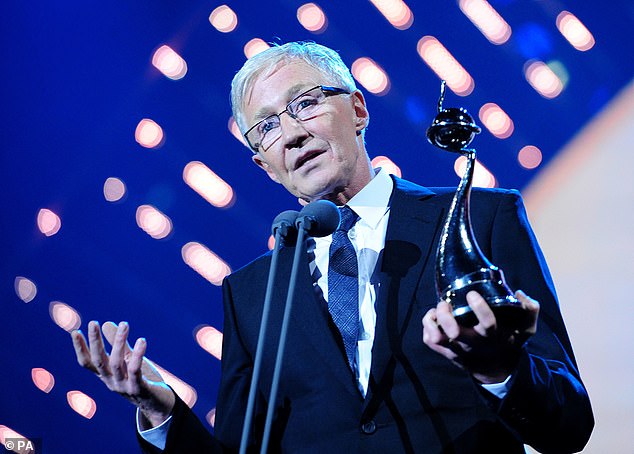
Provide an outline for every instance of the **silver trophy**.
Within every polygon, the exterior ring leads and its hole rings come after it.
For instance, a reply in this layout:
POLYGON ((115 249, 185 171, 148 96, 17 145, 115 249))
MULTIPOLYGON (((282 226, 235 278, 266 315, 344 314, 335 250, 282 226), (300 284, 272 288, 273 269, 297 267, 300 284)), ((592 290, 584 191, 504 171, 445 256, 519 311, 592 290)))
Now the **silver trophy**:
POLYGON ((477 243, 471 226, 469 205, 476 154, 475 150, 467 148, 473 139, 482 130, 475 123, 470 114, 463 108, 443 108, 442 104, 445 96, 445 80, 441 84, 441 92, 438 104, 438 113, 426 134, 430 143, 445 150, 463 155, 467 160, 466 168, 452 201, 449 212, 446 218, 437 250, 435 282, 439 299, 447 302, 453 307, 453 315, 461 326, 473 326, 479 322, 466 301, 466 294, 472 290, 477 291, 487 302, 493 310, 499 325, 511 329, 520 329, 526 324, 526 314, 506 283, 501 269, 491 263, 482 253, 477 243))

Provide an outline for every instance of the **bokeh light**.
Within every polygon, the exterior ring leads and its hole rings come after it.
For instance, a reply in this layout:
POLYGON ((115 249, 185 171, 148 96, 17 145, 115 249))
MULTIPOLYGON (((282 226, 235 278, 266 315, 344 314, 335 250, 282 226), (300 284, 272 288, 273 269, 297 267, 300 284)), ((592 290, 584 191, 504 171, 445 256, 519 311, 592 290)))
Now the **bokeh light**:
POLYGON ((0 424, 0 443, 5 446, 6 449, 16 452, 20 452, 17 449, 11 448, 7 444, 7 439, 14 439, 19 438, 30 441, 25 437, 21 434, 6 426, 0 424))
POLYGON ((193 407, 197 400, 197 391, 193 387, 164 368, 146 358, 146 359, 159 373, 162 378, 175 392, 190 408, 193 407))
POLYGON ((518 161, 523 168, 529 169, 533 169, 539 166, 542 161, 542 153, 540 149, 535 146, 531 145, 527 145, 522 148, 518 153, 518 161))
POLYGON ((230 117, 227 125, 229 130, 233 136, 245 146, 248 146, 244 137, 240 131, 240 130, 237 123, 233 117, 230 117))
POLYGON ((545 98, 551 99, 556 97, 562 92, 564 85, 561 80, 550 67, 541 61, 530 61, 525 64, 524 69, 525 78, 529 83, 539 94, 545 98))
POLYGON ((381 168, 389 173, 394 175, 398 177, 402 177, 401 169, 389 158, 386 156, 381 156, 381 155, 373 158, 371 161, 373 168, 381 168))
POLYGON ((406 4, 401 0, 369 0, 390 23, 391 25, 400 30, 406 30, 413 24, 414 16, 407 4, 406 4))
POLYGON ((56 234, 60 230, 61 226, 61 220, 59 216, 52 211, 44 208, 38 212, 37 221, 38 227, 41 232, 45 235, 49 237, 56 234))
POLYGON ((73 410, 85 418, 90 419, 94 416, 97 408, 95 401, 90 397, 84 393, 80 391, 76 390, 72 390, 67 393, 67 399, 68 403, 73 410))
POLYGON ((167 45, 163 45, 157 49, 153 55, 152 60, 152 64, 169 79, 176 80, 182 79, 187 74, 187 65, 185 60, 180 55, 167 45))
POLYGON ((441 43, 434 36, 425 36, 418 41, 417 48, 418 53, 425 63, 437 74, 439 78, 446 81, 448 87, 456 94, 462 96, 468 96, 473 90, 475 85, 474 81, 470 75, 441 43))
POLYGON ((197 328, 194 332, 195 339, 202 348, 220 361, 222 357, 222 350, 223 334, 214 327, 208 325, 204 325, 197 328))
POLYGON ((581 51, 586 51, 592 48, 595 44, 595 40, 592 34, 580 20, 573 14, 567 11, 563 11, 556 17, 556 23, 557 27, 561 33, 572 46, 581 51))
POLYGON ((510 26, 490 4, 485 0, 459 0, 459 6, 462 11, 471 21, 484 35, 491 43, 498 45, 502 44, 508 41, 512 32, 510 26))
POLYGON ((370 92, 376 95, 381 96, 388 93, 390 86, 390 82, 388 77, 384 70, 375 62, 371 59, 366 57, 361 57, 354 61, 351 67, 351 71, 356 80, 370 92))
POLYGON ((220 286, 224 277, 231 273, 230 267, 218 256, 202 244, 195 242, 189 242, 183 246, 181 251, 184 262, 210 282, 216 286, 220 286))
POLYGON ((156 148, 163 144, 164 138, 164 134, 162 128, 154 121, 150 119, 144 118, 138 124, 135 131, 135 140, 142 146, 146 148, 156 148))
POLYGON ((253 38, 245 44, 243 50, 244 54, 248 59, 267 49, 270 47, 265 41, 259 38, 253 38))
POLYGON ((211 427, 215 427, 216 409, 215 407, 208 412, 206 416, 206 420, 211 427))
POLYGON ((328 23, 327 19, 322 9, 316 3, 306 3, 298 8, 297 13, 297 18, 300 23, 305 29, 314 33, 321 33, 326 30, 328 23))
POLYGON ((17 295, 23 302, 28 303, 34 299, 37 294, 37 287, 35 283, 29 279, 21 276, 17 276, 14 281, 14 288, 17 295))
POLYGON ((55 382, 54 376, 50 372, 43 368, 33 368, 31 372, 31 376, 34 383, 37 388, 46 393, 50 392, 54 386, 55 382))
MULTIPOLYGON (((476 159, 472 183, 474 187, 492 188, 497 186, 497 182, 492 173, 477 160, 476 159)), ((460 156, 455 160, 454 169, 457 175, 462 178, 466 170, 467 160, 466 156, 460 156)))
POLYGON ((78 312, 72 307, 60 301, 52 301, 49 305, 49 314, 52 319, 58 326, 67 331, 70 332, 77 329, 81 326, 81 318, 78 312))
POLYGON ((235 201, 232 187, 200 161, 192 161, 185 166, 183 173, 183 180, 202 197, 215 207, 224 208, 228 207, 235 201))
POLYGON ((154 239, 164 239, 172 232, 172 223, 171 219, 156 208, 150 205, 142 205, 137 208, 136 217, 137 225, 154 239))
POLYGON ((107 201, 111 202, 115 202, 121 200, 125 196, 126 192, 126 186, 124 182, 118 178, 114 177, 108 177, 104 183, 103 190, 104 197, 107 201))
POLYGON ((237 27, 238 23, 238 19, 236 14, 229 6, 225 5, 220 5, 212 11, 209 17, 209 21, 214 28, 223 33, 228 33, 232 31, 237 27))
POLYGON ((479 111, 479 118, 487 129, 496 137, 503 139, 510 137, 514 130, 514 123, 505 111, 500 108, 496 103, 487 103, 481 107, 479 111))

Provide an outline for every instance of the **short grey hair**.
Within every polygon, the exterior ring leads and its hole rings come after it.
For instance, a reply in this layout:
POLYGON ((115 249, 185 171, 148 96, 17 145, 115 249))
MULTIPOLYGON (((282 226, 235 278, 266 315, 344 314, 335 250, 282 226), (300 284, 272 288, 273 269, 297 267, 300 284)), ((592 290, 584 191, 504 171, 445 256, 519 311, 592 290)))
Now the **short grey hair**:
POLYGON ((349 69, 343 62, 338 53, 332 49, 310 41, 302 41, 300 42, 291 42, 280 45, 273 43, 271 47, 249 58, 234 77, 231 86, 231 100, 233 116, 241 132, 245 133, 249 126, 245 122, 243 114, 243 103, 248 91, 257 78, 261 75, 271 71, 281 62, 288 62, 292 60, 301 60, 318 70, 328 78, 329 82, 347 90, 352 93, 357 87, 349 69))

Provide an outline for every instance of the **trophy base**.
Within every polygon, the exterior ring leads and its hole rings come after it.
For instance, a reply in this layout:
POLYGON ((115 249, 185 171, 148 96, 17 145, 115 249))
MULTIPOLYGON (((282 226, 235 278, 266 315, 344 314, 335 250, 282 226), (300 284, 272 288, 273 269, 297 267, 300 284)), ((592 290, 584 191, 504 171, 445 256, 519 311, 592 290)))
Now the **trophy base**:
POLYGON ((478 322, 477 317, 467 302, 466 295, 471 291, 476 291, 485 299, 493 311, 499 327, 512 330, 522 330, 528 325, 528 314, 522 307, 521 303, 515 298, 504 280, 502 271, 496 267, 492 268, 482 269, 455 280, 449 288, 442 292, 441 299, 449 303, 453 309, 452 313, 461 326, 470 327, 475 326, 478 322))

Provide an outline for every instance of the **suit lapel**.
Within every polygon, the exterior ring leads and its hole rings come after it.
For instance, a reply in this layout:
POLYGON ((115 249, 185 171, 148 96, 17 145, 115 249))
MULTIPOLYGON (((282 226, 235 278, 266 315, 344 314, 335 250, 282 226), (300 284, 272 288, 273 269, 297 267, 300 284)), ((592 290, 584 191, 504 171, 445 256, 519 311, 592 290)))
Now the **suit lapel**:
MULTIPOLYGON (((380 288, 376 304, 377 320, 372 355, 371 381, 378 384, 383 378, 389 359, 402 353, 402 334, 413 313, 417 313, 413 308, 414 295, 425 267, 434 263, 435 253, 432 246, 441 225, 443 208, 434 203, 434 193, 427 189, 394 177, 395 185, 391 200, 389 220, 379 280, 380 288)), ((371 398, 372 385, 366 400, 371 398)))
MULTIPOLYGON (((307 342, 313 346, 316 354, 327 366, 327 370, 346 385, 351 392, 360 396, 356 384, 356 380, 348 365, 343 344, 340 340, 340 335, 331 320, 326 306, 318 297, 313 287, 314 283, 310 273, 307 253, 301 253, 291 317, 291 327, 298 334, 287 338, 294 342, 307 342)), ((275 290, 275 300, 286 303, 289 285, 288 279, 290 276, 295 248, 284 248, 280 256, 280 273, 278 279, 279 284, 275 290)), ((287 367, 294 361, 306 361, 311 359, 303 358, 288 358, 287 367)), ((278 309, 280 324, 283 316, 284 305, 280 304, 278 309)), ((277 343, 278 334, 275 338, 277 343)))

